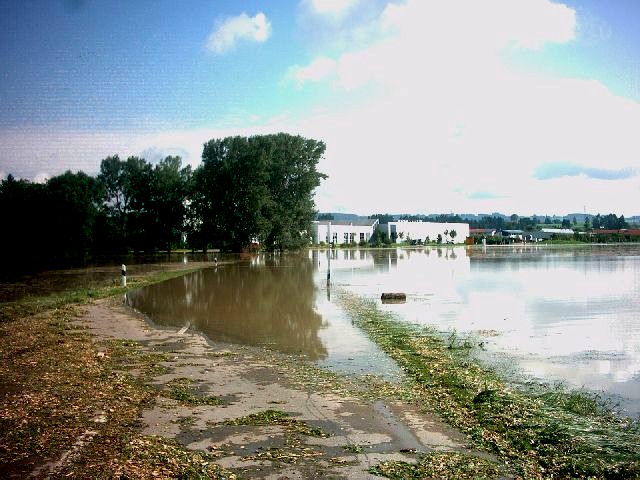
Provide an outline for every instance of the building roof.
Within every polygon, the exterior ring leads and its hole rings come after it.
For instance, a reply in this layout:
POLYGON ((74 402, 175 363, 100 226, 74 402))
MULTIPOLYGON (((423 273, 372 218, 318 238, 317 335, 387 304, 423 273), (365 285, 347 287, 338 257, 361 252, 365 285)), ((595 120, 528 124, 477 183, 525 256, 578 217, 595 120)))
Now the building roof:
POLYGON ((327 220, 315 221, 320 225, 328 225, 328 224, 340 226, 371 226, 375 225, 378 221, 378 219, 356 219, 354 220, 327 220))
POLYGON ((563 228, 542 228, 541 231, 547 233, 556 234, 573 235, 574 233, 575 232, 571 229, 563 228))
POLYGON ((612 229, 594 229, 589 233, 596 234, 620 234, 627 235, 636 236, 640 235, 640 229, 622 229, 618 230, 612 229))

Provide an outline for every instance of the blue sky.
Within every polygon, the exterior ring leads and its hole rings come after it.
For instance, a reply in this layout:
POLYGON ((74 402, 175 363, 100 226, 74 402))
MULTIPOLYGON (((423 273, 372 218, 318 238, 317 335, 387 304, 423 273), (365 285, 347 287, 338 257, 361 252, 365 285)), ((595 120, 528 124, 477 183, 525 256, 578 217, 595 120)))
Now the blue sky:
POLYGON ((326 141, 328 151, 318 168, 330 176, 317 191, 316 202, 321 211, 382 212, 445 212, 566 213, 579 211, 636 214, 640 190, 640 2, 633 0, 594 1, 506 0, 304 0, 285 2, 191 0, 175 1, 7 0, 0 2, 0 148, 0 174, 41 180, 69 169, 96 173, 101 159, 111 154, 142 155, 153 162, 166 154, 180 154, 189 165, 198 165, 203 143, 211 138, 285 131, 326 141))

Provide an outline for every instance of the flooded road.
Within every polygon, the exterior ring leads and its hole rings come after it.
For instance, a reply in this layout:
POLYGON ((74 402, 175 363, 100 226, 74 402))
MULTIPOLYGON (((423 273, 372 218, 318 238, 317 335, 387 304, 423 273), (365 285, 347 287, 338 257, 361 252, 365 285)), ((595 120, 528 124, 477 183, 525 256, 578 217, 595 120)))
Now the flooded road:
POLYGON ((292 255, 279 257, 258 256, 249 262, 243 262, 218 268, 209 268, 130 293, 127 298, 130 305, 146 315, 155 323, 162 326, 187 327, 202 332, 211 340, 260 346, 290 353, 300 354, 321 365, 337 369, 345 373, 381 373, 389 378, 401 374, 396 365, 347 319, 345 314, 327 298, 326 284, 318 281, 317 264, 305 256, 292 255))
POLYGON ((398 373, 396 367, 358 329, 354 328, 331 298, 331 290, 340 288, 378 301, 382 291, 407 292, 407 303, 380 306, 410 323, 433 326, 445 334, 454 330, 459 338, 470 336, 483 343, 485 360, 511 368, 516 373, 547 382, 562 381, 573 387, 604 391, 620 399, 631 413, 640 413, 640 246, 542 247, 452 248, 408 250, 354 250, 312 251, 303 256, 257 257, 253 261, 202 271, 129 294, 129 303, 158 324, 199 329, 211 339, 262 346, 306 355, 309 359, 344 372, 398 373), (326 277, 330 262, 332 288, 327 288, 326 277))

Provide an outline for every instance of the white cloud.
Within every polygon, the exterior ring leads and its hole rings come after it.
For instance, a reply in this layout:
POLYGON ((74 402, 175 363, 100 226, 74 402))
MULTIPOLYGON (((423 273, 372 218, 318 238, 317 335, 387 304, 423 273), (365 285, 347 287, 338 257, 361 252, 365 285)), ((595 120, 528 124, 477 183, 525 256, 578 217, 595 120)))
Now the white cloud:
POLYGON ((525 74, 512 69, 503 61, 505 49, 543 49, 547 44, 573 42, 578 23, 575 10, 547 0, 428 1, 410 0, 403 4, 390 4, 378 18, 376 40, 332 57, 319 56, 307 66, 293 68, 299 87, 308 82, 323 82, 347 93, 374 84, 379 95, 350 110, 341 109, 308 119, 305 130, 328 142, 327 158, 323 166, 329 176, 318 196, 320 210, 331 210, 332 205, 358 205, 357 211, 513 211, 524 212, 568 210, 580 211, 591 197, 601 210, 628 208, 635 202, 622 203, 620 199, 637 197, 640 181, 637 176, 610 181, 580 176, 541 181, 533 175, 541 164, 563 162, 588 166, 591 172, 636 171, 640 164, 640 140, 631 127, 640 124, 640 104, 615 96, 598 81, 525 74), (615 192, 622 185, 625 193, 615 192))
POLYGON ((405 4, 389 4, 381 17, 381 27, 386 30, 395 29, 400 35, 417 40, 428 40, 445 49, 452 44, 457 45, 502 47, 510 44, 522 48, 537 49, 549 42, 564 43, 574 39, 576 19, 575 11, 562 4, 554 3, 548 0, 485 0, 481 2, 470 0, 410 0, 405 4))
POLYGON ((298 86, 301 86, 308 81, 315 82, 324 80, 332 76, 336 71, 337 63, 335 60, 325 57, 319 57, 306 67, 295 66, 290 68, 287 77, 293 79, 298 86))
POLYGON ((340 15, 354 7, 356 4, 360 3, 360 0, 308 0, 307 3, 315 13, 327 15, 340 15))
MULTIPOLYGON (((580 21, 568 7, 545 0, 487 0, 482 2, 455 0, 411 0, 379 10, 375 20, 366 17, 367 42, 343 42, 348 50, 323 48, 309 65, 292 67, 285 77, 302 88, 310 81, 331 86, 337 102, 310 105, 304 117, 292 118, 284 113, 271 119, 246 117, 243 128, 182 130, 142 134, 92 134, 77 132, 0 132, 0 148, 4 153, 0 170, 26 177, 45 170, 55 175, 69 168, 95 174, 103 157, 116 153, 125 158, 153 147, 160 151, 185 151, 186 163, 199 164, 203 143, 212 138, 284 131, 326 141, 327 152, 318 169, 330 176, 318 189, 316 200, 320 211, 348 210, 364 214, 376 212, 501 212, 523 214, 566 213, 580 211, 639 214, 640 175, 624 175, 627 171, 640 173, 640 140, 635 127, 640 124, 640 103, 613 95, 600 81, 546 76, 515 70, 503 62, 505 49, 544 49, 546 44, 572 41, 580 21), (581 169, 579 175, 550 175, 540 180, 540 167, 574 165, 581 169), (373 85, 364 99, 360 89, 373 85)), ((361 25, 346 23, 342 27, 359 29, 361 25)), ((344 32, 343 39, 353 38, 350 32, 344 32)))
POLYGON ((236 46, 238 42, 245 40, 261 43, 266 41, 269 37, 271 33, 271 25, 266 16, 262 12, 258 12, 254 17, 250 17, 245 13, 227 19, 217 24, 213 32, 209 35, 206 45, 209 50, 215 54, 222 55, 230 51, 236 46))

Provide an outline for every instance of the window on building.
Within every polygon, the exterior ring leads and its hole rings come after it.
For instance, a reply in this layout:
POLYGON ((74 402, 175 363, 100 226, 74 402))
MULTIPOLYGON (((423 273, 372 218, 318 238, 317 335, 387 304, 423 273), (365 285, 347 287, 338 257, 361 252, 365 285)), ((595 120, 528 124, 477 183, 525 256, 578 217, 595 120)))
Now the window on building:
POLYGON ((366 241, 365 240, 365 233, 363 232, 361 232, 359 236, 360 238, 360 242, 366 241))
POLYGON ((344 233, 344 243, 348 243, 349 239, 349 235, 348 233, 344 233))

